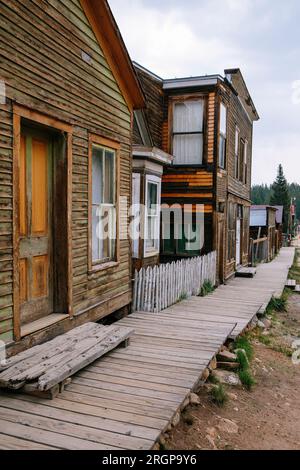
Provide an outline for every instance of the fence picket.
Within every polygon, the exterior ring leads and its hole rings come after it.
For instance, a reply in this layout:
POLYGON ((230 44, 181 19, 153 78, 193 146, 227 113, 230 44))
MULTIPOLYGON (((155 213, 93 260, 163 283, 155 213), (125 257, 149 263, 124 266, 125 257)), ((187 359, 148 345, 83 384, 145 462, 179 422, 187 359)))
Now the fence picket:
POLYGON ((205 256, 179 260, 178 261, 158 266, 143 268, 139 271, 135 271, 135 276, 133 288, 133 311, 159 312, 176 303, 185 296, 189 297, 199 295, 202 287, 205 281, 210 281, 214 286, 216 282, 216 252, 212 252, 205 256))

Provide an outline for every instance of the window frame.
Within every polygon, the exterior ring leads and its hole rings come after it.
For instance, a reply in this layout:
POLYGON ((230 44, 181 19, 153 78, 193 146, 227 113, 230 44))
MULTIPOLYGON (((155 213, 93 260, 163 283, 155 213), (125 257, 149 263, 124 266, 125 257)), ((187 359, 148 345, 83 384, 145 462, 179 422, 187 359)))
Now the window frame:
POLYGON ((227 143, 228 123, 228 108, 225 104, 225 103, 221 101, 220 103, 219 110, 219 127, 218 148, 218 166, 219 168, 224 170, 226 169, 227 155, 227 143), (226 114, 226 126, 225 135, 224 133, 221 129, 221 123, 222 111, 221 113, 222 106, 225 110, 226 114), (220 156, 221 144, 221 140, 223 140, 224 144, 224 153, 223 157, 224 161, 223 160, 223 165, 221 165, 220 156))
POLYGON ((89 134, 89 141, 88 164, 88 269, 89 273, 93 273, 99 271, 115 267, 119 265, 120 251, 119 247, 120 247, 119 228, 120 224, 119 215, 120 179, 120 143, 95 134, 89 134), (92 209, 93 205, 92 200, 93 200, 92 193, 92 157, 93 145, 102 147, 107 150, 114 151, 115 155, 115 199, 116 221, 115 260, 109 260, 105 259, 101 260, 93 260, 92 251, 92 209))
POLYGON ((146 258, 158 255, 160 251, 160 243, 161 209, 161 178, 157 176, 149 174, 145 174, 145 191, 144 195, 145 205, 144 228, 144 257, 146 258), (155 227, 155 231, 157 238, 155 241, 155 246, 149 249, 147 246, 148 222, 149 215, 148 212, 148 184, 153 184, 157 185, 157 214, 153 218, 155 217, 157 222, 157 226, 155 227))
POLYGON ((240 171, 239 166, 239 162, 240 144, 240 130, 238 126, 236 124, 235 129, 235 164, 234 169, 235 175, 235 179, 239 180, 239 175, 240 171))
POLYGON ((243 177, 243 182, 246 186, 247 185, 248 175, 248 150, 249 146, 248 141, 249 140, 245 139, 244 144, 244 160, 243 177))
POLYGON ((203 93, 202 95, 198 93, 194 95, 183 95, 171 98, 169 102, 168 117, 169 141, 169 151, 173 156, 174 142, 174 135, 195 135, 197 134, 202 135, 203 148, 202 151, 202 163, 176 163, 176 158, 175 156, 172 165, 177 168, 187 168, 191 167, 196 168, 204 168, 207 163, 207 125, 208 103, 208 95, 203 93), (189 102, 187 101, 203 101, 203 121, 202 132, 178 133, 173 132, 174 117, 174 113, 175 105, 179 103, 189 102))

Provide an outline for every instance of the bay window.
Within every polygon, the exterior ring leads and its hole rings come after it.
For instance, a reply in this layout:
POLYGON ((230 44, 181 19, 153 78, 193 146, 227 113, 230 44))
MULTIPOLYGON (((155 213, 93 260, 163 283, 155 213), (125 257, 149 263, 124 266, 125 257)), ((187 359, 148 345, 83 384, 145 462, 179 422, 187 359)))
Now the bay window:
POLYGON ((173 114, 173 154, 175 158, 174 163, 180 165, 199 164, 203 164, 203 135, 204 113, 204 99, 200 99, 196 101, 188 100, 174 103, 173 114))
POLYGON ((117 218, 116 210, 117 190, 117 154, 116 149, 92 142, 91 147, 90 175, 91 181, 90 195, 91 213, 91 258, 92 266, 108 262, 116 261, 117 218))

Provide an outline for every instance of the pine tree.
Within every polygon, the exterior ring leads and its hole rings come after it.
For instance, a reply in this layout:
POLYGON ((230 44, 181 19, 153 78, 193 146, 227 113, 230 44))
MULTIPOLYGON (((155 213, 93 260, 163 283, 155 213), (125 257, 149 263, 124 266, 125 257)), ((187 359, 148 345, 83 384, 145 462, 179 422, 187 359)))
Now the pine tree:
POLYGON ((280 163, 278 170, 277 178, 276 179, 272 186, 272 194, 270 200, 270 205, 280 205, 284 206, 283 223, 283 229, 286 233, 288 229, 289 218, 290 206, 290 197, 287 180, 286 179, 283 172, 283 168, 280 163))

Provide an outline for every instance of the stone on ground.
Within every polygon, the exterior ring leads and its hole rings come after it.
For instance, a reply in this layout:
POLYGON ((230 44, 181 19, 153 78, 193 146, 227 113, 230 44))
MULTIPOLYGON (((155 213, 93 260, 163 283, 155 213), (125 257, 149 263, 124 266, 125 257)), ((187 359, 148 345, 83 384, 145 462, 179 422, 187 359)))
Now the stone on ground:
POLYGON ((241 382, 239 378, 235 373, 227 371, 220 370, 217 370, 213 371, 212 376, 220 382, 220 383, 229 385, 234 386, 242 386, 241 382))
POLYGON ((233 353, 228 351, 222 351, 218 353, 217 358, 218 362, 235 362, 237 361, 237 357, 236 354, 233 353))
POLYGON ((225 418, 221 418, 218 425, 217 424, 217 429, 222 432, 224 432, 230 434, 237 434, 239 430, 239 428, 237 424, 233 421, 225 418))

